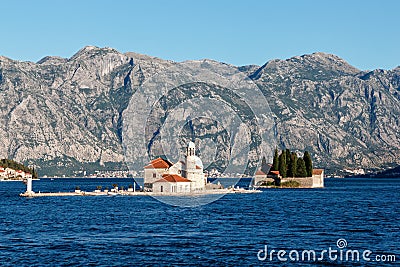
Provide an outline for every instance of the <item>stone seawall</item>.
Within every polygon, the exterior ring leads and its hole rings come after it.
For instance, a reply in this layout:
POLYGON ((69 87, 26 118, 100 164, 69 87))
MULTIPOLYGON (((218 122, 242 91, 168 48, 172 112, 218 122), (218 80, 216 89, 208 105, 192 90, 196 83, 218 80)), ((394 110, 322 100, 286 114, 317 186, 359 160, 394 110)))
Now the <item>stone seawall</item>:
POLYGON ((289 177, 281 179, 281 183, 289 181, 295 181, 299 183, 301 188, 319 188, 324 187, 323 178, 323 177, 314 176, 312 177, 289 177))

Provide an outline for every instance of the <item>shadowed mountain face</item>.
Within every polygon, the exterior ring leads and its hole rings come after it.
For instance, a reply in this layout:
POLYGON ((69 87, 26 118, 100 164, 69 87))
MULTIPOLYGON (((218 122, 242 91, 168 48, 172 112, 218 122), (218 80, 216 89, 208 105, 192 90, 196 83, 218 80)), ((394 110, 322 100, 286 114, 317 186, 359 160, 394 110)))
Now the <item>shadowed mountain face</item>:
MULTIPOLYGON (((123 54, 110 48, 85 47, 69 59, 46 57, 36 63, 15 61, 0 56, 0 158, 9 158, 19 161, 39 165, 41 175, 58 171, 66 173, 92 166, 94 168, 120 168, 124 166, 123 135, 124 113, 135 90, 149 78, 177 63, 148 56, 132 53, 123 54)), ((263 92, 274 115, 274 122, 271 126, 275 132, 278 146, 301 151, 308 150, 312 153, 315 165, 322 167, 357 167, 370 168, 383 167, 389 164, 400 164, 400 131, 400 68, 390 70, 360 71, 333 55, 316 53, 283 60, 272 60, 261 66, 246 66, 236 68, 251 78, 263 92)), ((216 68, 222 63, 206 61, 216 68)))

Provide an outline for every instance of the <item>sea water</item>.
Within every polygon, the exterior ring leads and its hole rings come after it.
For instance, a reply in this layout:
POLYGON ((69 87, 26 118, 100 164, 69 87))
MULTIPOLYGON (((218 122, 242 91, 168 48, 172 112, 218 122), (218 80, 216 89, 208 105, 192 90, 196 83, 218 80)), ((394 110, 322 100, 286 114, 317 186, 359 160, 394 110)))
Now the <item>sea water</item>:
MULTIPOLYGON (((356 266, 394 264, 400 263, 400 179, 325 179, 325 189, 268 189, 258 194, 229 194, 214 202, 204 206, 187 208, 169 206, 149 196, 108 196, 23 198, 18 195, 25 190, 25 185, 20 182, 0 182, 0 266, 138 266, 142 265, 217 266, 284 265, 303 266, 338 265, 356 266), (320 259, 301 259, 301 252, 314 250, 319 258, 322 250, 338 250, 330 259, 327 254, 320 259), (346 261, 345 255, 348 250, 358 250, 361 260, 346 261), (396 262, 391 256, 391 263, 377 262, 376 255, 387 256, 394 255, 396 262), (364 251, 371 251, 367 262, 361 258, 364 251), (278 250, 284 251, 283 255, 278 256, 278 250), (300 256, 297 260, 296 251, 300 256)), ((98 185, 111 188, 114 183, 126 188, 133 183, 133 179, 43 179, 33 182, 33 190, 45 192, 73 191, 77 185, 83 190, 95 190, 98 185)), ((243 179, 241 185, 247 185, 249 180, 243 179)))

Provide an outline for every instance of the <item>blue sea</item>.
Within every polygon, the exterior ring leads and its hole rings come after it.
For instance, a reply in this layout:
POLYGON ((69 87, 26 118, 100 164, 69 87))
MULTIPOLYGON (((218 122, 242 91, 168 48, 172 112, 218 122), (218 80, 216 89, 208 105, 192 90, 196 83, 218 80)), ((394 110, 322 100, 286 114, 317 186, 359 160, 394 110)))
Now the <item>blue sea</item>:
MULTIPOLYGON (((51 197, 35 198, 23 198, 18 195, 25 190, 25 185, 20 182, 0 182, 0 189, 0 266, 7 266, 367 266, 399 265, 400 261, 400 179, 346 179, 325 179, 326 188, 320 189, 269 189, 257 194, 229 194, 207 205, 189 208, 169 206, 149 196, 51 197), (350 249, 359 251, 360 260, 343 257, 350 249), (316 260, 300 257, 305 250, 316 252, 316 260), (323 250, 337 250, 329 256, 321 254, 323 250), (366 251, 369 257, 361 258, 366 251), (283 251, 278 258, 278 250, 283 251)), ((97 185, 110 186, 115 183, 126 187, 134 182, 130 179, 42 179, 33 183, 34 191, 73 191, 76 185, 83 190, 95 190, 97 185)), ((247 185, 251 180, 243 178, 239 185, 247 185)))

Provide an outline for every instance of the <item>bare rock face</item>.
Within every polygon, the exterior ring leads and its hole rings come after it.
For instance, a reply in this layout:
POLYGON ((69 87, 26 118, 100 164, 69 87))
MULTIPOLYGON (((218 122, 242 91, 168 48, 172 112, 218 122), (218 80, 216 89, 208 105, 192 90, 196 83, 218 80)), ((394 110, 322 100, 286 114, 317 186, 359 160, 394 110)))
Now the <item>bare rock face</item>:
MULTIPOLYGON (((113 49, 87 46, 70 58, 46 57, 36 63, 16 61, 0 56, 0 158, 8 158, 37 165, 41 170, 41 175, 47 174, 50 167, 62 170, 77 170, 87 163, 102 165, 115 162, 119 167, 124 161, 124 153, 122 145, 122 132, 124 121, 124 113, 135 90, 148 79, 177 63, 134 53, 120 53, 113 49)), ((392 70, 359 71, 336 56, 320 53, 281 60, 272 60, 261 66, 246 66, 236 68, 250 77, 264 93, 274 114, 274 130, 279 146, 301 151, 307 149, 313 154, 315 164, 321 166, 378 168, 390 163, 400 165, 400 131, 400 67, 392 70)), ((223 63, 213 62, 216 68, 223 63)))
POLYGON ((276 114, 276 134, 281 146, 293 149, 313 151, 316 164, 326 166, 376 168, 381 167, 388 163, 399 163, 400 139, 399 125, 400 105, 400 75, 399 68, 389 71, 377 70, 369 72, 362 72, 349 65, 338 57, 321 53, 317 53, 284 60, 276 60, 269 62, 250 75, 270 99, 271 110, 276 114))
MULTIPOLYGON (((2 58, 0 62, 0 71, 1 75, 0 90, 2 99, 0 110, 1 129, 0 134, 1 139, 4 144, 0 149, 0 158, 12 158, 21 162, 41 160, 41 165, 46 165, 45 162, 58 161, 65 159, 74 160, 78 162, 115 162, 124 161, 118 131, 118 121, 122 112, 124 103, 121 99, 130 97, 132 90, 126 83, 133 68, 132 60, 112 49, 101 49, 93 47, 86 47, 69 59, 47 57, 36 63, 14 61, 2 58)), ((66 164, 59 164, 61 168, 66 164)))

